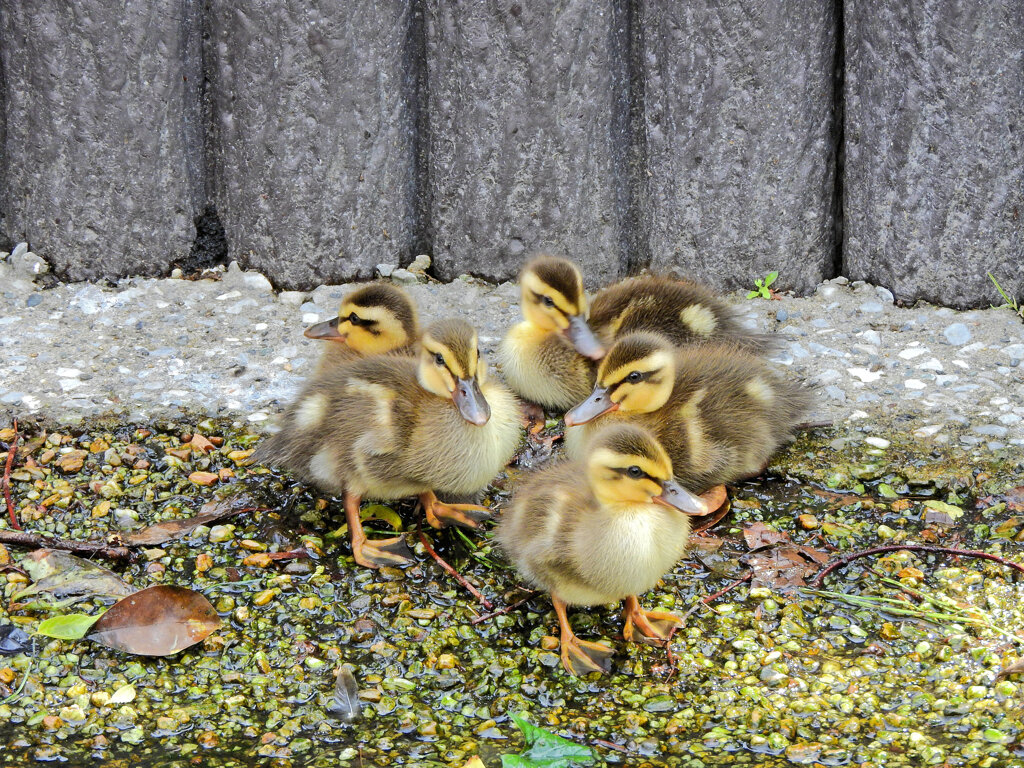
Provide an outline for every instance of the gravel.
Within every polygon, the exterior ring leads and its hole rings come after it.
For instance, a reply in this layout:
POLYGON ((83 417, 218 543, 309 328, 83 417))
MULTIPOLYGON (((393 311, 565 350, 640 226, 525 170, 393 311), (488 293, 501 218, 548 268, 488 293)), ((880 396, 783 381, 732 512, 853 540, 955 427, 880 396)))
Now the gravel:
MULTIPOLYGON (((313 366, 321 347, 301 334, 306 325, 331 316, 351 285, 328 285, 311 292, 274 292, 267 278, 234 265, 204 280, 130 278, 112 286, 85 283, 40 285, 46 264, 19 245, 14 255, 0 260, 0 326, 4 365, 0 386, 0 420, 34 417, 60 425, 109 414, 135 421, 182 414, 245 418, 251 423, 270 424, 313 366)), ((905 309, 894 305, 888 289, 839 278, 821 284, 811 297, 745 300, 740 293, 729 297, 751 327, 777 333, 783 342, 774 363, 789 375, 806 381, 820 391, 815 420, 834 421, 840 431, 911 434, 923 443, 960 444, 975 453, 1024 446, 1024 324, 1006 308, 960 312, 923 303, 905 309)), ((519 318, 517 286, 509 282, 494 286, 466 276, 450 283, 428 282, 422 271, 391 270, 417 301, 423 321, 449 315, 463 316, 478 328, 484 353, 493 351, 505 330, 519 318)))

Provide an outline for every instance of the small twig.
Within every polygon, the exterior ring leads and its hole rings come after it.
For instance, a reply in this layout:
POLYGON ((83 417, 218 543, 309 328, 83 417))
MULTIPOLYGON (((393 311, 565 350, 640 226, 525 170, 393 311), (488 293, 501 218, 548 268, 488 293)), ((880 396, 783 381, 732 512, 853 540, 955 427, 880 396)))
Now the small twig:
POLYGON ((0 529, 0 543, 26 547, 54 549, 87 554, 103 557, 112 560, 135 560, 138 554, 126 547, 112 546, 100 541, 76 541, 21 531, 9 531, 0 529))
POLYGON ((819 589, 827 575, 835 570, 848 564, 856 559, 879 553, 895 551, 917 551, 990 560, 1024 573, 1024 566, 996 555, 981 551, 923 545, 888 545, 855 552, 840 558, 823 569, 810 584, 810 588, 819 589))
POLYGON ((5 467, 2 480, 3 493, 12 528, 18 531, 22 531, 22 527, 17 519, 11 496, 10 487, 10 477, 17 448, 19 436, 18 433, 18 424, 15 418, 13 422, 14 436, 9 446, 5 467))
POLYGON ((471 584, 438 554, 433 548, 418 524, 417 529, 420 539, 424 547, 434 560, 450 575, 461 585, 475 597, 483 606, 489 610, 493 607, 492 603, 475 587, 471 584))
POLYGON ((698 601, 681 617, 684 624, 690 615, 696 611, 701 605, 707 605, 711 602, 727 593, 739 585, 752 579, 753 570, 742 577, 734 581, 722 589, 705 597, 698 601))
POLYGON ((593 739, 592 744, 617 751, 625 754, 629 754, 629 749, 625 747, 603 739, 593 739))
POLYGON ((303 547, 293 550, 267 553, 270 560, 275 561, 310 558, 310 553, 303 547))
POLYGON ((537 595, 541 594, 540 591, 532 590, 527 596, 514 603, 496 611, 476 617, 470 621, 471 625, 475 625, 499 616, 508 614, 534 599, 537 595))

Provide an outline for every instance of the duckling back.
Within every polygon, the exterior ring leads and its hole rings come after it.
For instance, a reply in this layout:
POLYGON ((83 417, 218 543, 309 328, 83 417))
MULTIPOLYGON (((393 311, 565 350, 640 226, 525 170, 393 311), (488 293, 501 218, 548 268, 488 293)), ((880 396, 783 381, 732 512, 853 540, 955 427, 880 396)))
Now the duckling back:
POLYGON ((512 389, 524 399, 554 410, 565 411, 587 396, 593 385, 596 363, 578 353, 570 341, 560 334, 542 330, 526 321, 513 327, 503 340, 498 350, 497 359, 504 377, 512 389))
POLYGON ((693 281, 656 277, 638 277, 624 280, 599 292, 591 302, 589 321, 597 334, 607 343, 634 331, 649 331, 661 334, 678 346, 707 341, 727 341, 750 352, 763 354, 777 346, 773 336, 753 332, 743 327, 732 308, 709 289, 693 281))
POLYGON ((600 429, 610 423, 630 422, 647 427, 656 435, 670 456, 676 477, 682 485, 694 492, 702 492, 713 486, 757 475, 763 470, 777 450, 791 440, 811 402, 811 393, 798 383, 785 380, 772 371, 761 359, 733 345, 724 343, 707 343, 680 348, 675 357, 676 370, 672 391, 664 406, 648 413, 612 411, 585 424, 566 429, 566 450, 574 458, 583 455, 587 444, 600 429))

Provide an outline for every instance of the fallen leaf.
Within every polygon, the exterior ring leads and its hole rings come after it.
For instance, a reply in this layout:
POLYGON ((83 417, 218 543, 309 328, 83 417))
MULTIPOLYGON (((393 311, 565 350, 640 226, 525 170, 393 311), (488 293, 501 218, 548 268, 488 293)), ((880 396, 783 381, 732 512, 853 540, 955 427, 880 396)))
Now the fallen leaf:
POLYGON ((205 454, 207 453, 215 448, 214 444, 200 433, 196 432, 192 437, 188 444, 194 451, 205 454))
POLYGON ((479 756, 472 756, 468 762, 464 764, 463 768, 486 768, 485 764, 484 764, 479 756))
POLYGON ((198 514, 189 518, 166 521, 149 526, 139 531, 121 536, 121 541, 128 546, 137 546, 156 545, 179 539, 192 532, 195 528, 228 517, 259 508, 249 496, 240 495, 227 498, 211 501, 204 505, 198 514))
POLYGON ((551 733, 528 722, 520 715, 510 714, 510 718, 522 731, 526 744, 521 755, 502 755, 502 768, 567 768, 576 764, 589 765, 596 761, 596 754, 592 749, 551 733))
POLYGON ((101 615, 68 614, 66 615, 52 617, 41 622, 36 630, 36 634, 57 639, 76 640, 85 636, 93 625, 98 621, 101 615))
POLYGON ((361 706, 358 696, 358 686, 354 674, 348 666, 342 666, 337 676, 333 699, 330 705, 327 709, 328 713, 338 718, 352 723, 361 716, 361 706))
POLYGON ((11 597, 15 600, 41 593, 48 593, 59 599, 71 597, 79 599, 96 596, 104 596, 121 598, 132 594, 136 590, 122 580, 116 573, 94 563, 63 551, 41 549, 32 552, 21 564, 35 583, 11 597))
POLYGON ((1000 670, 996 677, 997 681, 1003 678, 1009 677, 1011 675, 1024 672, 1024 659, 1019 659, 1006 667, 1000 670))
POLYGON ((743 530, 743 535, 749 549, 753 550, 781 542, 789 542, 790 538, 786 532, 782 532, 771 529, 762 522, 755 522, 743 530))
POLYGON ((30 649, 32 642, 31 638, 28 634, 18 627, 12 624, 2 624, 0 627, 0 655, 15 655, 26 652, 30 649))
POLYGON ((202 594, 182 587, 158 585, 140 591, 116 603, 95 624, 86 639, 117 649, 140 655, 160 656, 171 655, 200 642, 219 627, 221 622, 214 608, 202 594))
POLYGON ((813 575, 819 570, 818 566, 828 561, 828 553, 805 546, 795 545, 786 545, 748 554, 740 559, 752 569, 752 586, 765 586, 778 591, 807 585, 805 579, 813 575))

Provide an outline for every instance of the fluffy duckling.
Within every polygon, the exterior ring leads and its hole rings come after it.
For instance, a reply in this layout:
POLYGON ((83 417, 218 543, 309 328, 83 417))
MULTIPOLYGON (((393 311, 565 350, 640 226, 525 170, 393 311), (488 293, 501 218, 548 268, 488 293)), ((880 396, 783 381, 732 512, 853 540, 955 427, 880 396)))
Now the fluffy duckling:
POLYGON ((310 326, 303 334, 308 338, 330 341, 321 356, 315 373, 319 374, 336 366, 365 356, 393 352, 403 354, 412 353, 419 333, 416 311, 411 299, 402 289, 386 283, 373 283, 353 291, 342 300, 337 317, 310 326))
MULTIPOLYGON (((806 389, 777 377, 761 359, 725 343, 710 343, 676 349, 665 337, 651 333, 632 333, 617 340, 600 364, 593 394, 565 415, 567 452, 574 458, 582 455, 586 441, 605 423, 631 421, 649 428, 669 453, 678 481, 693 492, 701 492, 724 483, 759 474, 778 448, 790 440, 809 404, 810 397, 806 389)), ((724 501, 724 487, 714 493, 724 501)))
POLYGON ((642 610, 637 595, 651 589, 684 553, 691 527, 686 513, 706 513, 703 502, 673 481, 673 469, 668 454, 649 431, 632 424, 614 424, 596 435, 584 460, 558 463, 533 474, 517 491, 496 532, 497 539, 524 579, 549 593, 560 624, 562 664, 571 675, 608 671, 612 649, 603 644, 579 640, 573 632, 566 614, 567 605, 601 605, 625 599, 625 638, 665 640, 672 625, 680 622, 673 614, 642 610))
POLYGON ((586 322, 587 303, 580 271, 568 260, 543 254, 531 260, 520 273, 521 305, 524 321, 512 327, 500 345, 498 357, 505 380, 520 397, 550 409, 563 411, 577 403, 591 391, 594 373, 594 361, 602 357, 604 350, 586 322))
POLYGON ((476 332, 465 321, 453 319, 435 322, 422 335, 418 357, 383 355, 356 360, 313 378, 284 414, 282 429, 261 445, 254 460, 276 465, 330 493, 343 495, 355 560, 366 567, 407 563, 410 554, 400 538, 368 542, 360 524, 359 508, 362 497, 386 500, 418 495, 430 525, 476 527, 490 510, 471 504, 443 504, 433 492, 463 495, 481 491, 513 457, 520 440, 518 400, 499 382, 486 379, 487 364, 479 355, 476 332))
POLYGON ((730 342, 748 351, 761 354, 776 347, 773 336, 751 332, 741 325, 731 307, 707 288, 692 281, 660 277, 637 277, 624 280, 600 291, 591 302, 589 321, 596 334, 607 343, 631 332, 648 331, 660 333, 675 345, 680 346, 709 340, 730 342))

